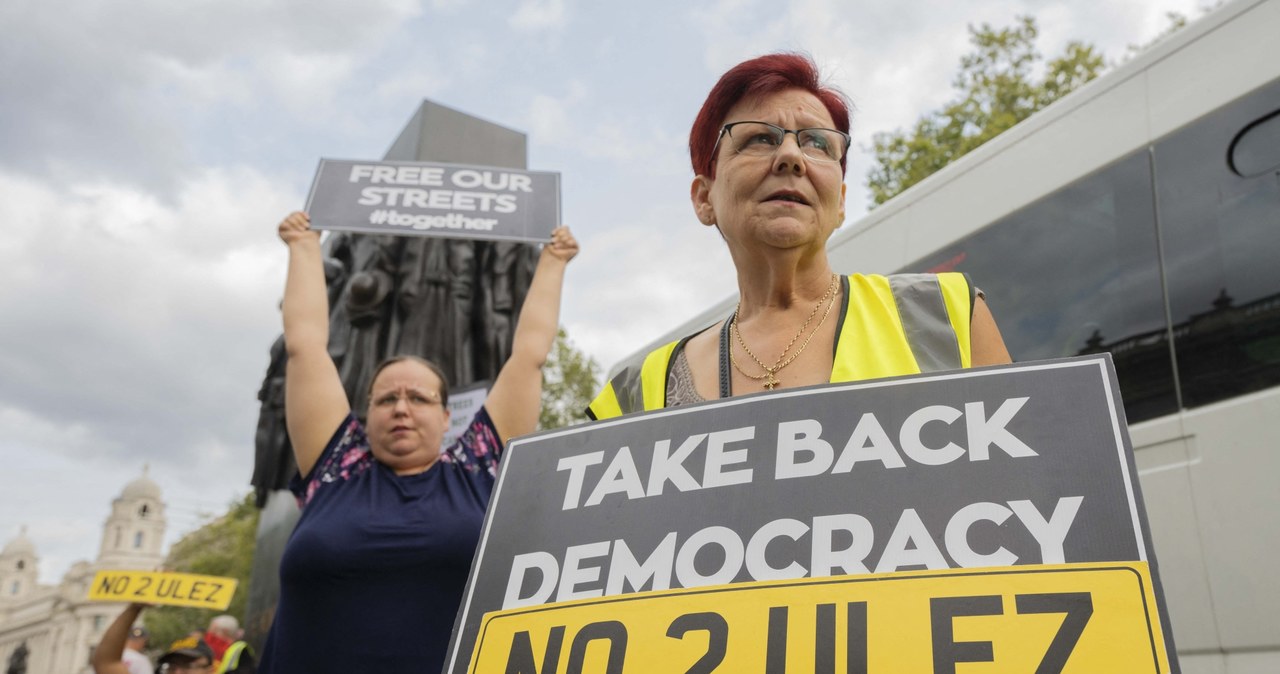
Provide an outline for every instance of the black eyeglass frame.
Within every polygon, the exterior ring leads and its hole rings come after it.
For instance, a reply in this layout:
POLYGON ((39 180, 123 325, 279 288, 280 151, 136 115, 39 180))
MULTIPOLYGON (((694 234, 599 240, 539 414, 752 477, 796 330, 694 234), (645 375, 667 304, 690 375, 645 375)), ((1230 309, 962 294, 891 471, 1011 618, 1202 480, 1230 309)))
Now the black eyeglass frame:
MULTIPOLYGON (((822 127, 808 127, 800 129, 787 129, 771 123, 755 120, 744 120, 736 122, 729 123, 722 126, 712 150, 711 156, 713 163, 718 155, 718 146, 725 134, 732 137, 732 127, 744 124, 759 124, 782 132, 782 140, 788 133, 796 135, 797 145, 800 144, 799 133, 807 131, 815 131, 834 132, 840 135, 845 142, 840 158, 836 159, 825 159, 804 154, 801 146, 802 153, 806 158, 827 163, 839 163, 844 160, 851 145, 851 135, 837 129, 822 127)), ((782 147, 780 141, 778 147, 782 147)))

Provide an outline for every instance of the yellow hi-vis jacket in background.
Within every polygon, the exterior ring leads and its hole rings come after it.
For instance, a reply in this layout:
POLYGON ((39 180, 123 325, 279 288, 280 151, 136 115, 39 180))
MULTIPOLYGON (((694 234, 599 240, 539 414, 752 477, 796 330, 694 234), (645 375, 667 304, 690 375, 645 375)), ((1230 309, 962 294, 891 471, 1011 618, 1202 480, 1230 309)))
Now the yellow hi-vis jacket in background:
MULTIPOLYGON (((976 291, 965 274, 954 272, 937 274, 853 275, 842 278, 844 301, 838 322, 831 382, 835 383, 963 368, 971 366, 970 327, 976 291)), ((662 409, 666 406, 666 387, 673 356, 689 336, 664 345, 636 359, 611 378, 586 411, 592 419, 606 419, 634 412, 662 409)))
POLYGON ((243 640, 234 642, 225 652, 222 659, 217 665, 216 674, 226 674, 239 671, 243 660, 247 666, 245 671, 256 671, 251 665, 253 661, 253 651, 243 640))

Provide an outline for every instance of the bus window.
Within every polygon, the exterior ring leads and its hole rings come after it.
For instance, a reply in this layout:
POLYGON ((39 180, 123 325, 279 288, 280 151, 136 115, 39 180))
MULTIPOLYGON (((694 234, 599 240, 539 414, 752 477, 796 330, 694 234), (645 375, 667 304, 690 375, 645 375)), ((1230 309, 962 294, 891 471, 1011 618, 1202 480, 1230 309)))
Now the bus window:
POLYGON ((1184 407, 1194 407, 1280 384, 1280 177, 1269 171, 1248 179, 1233 172, 1227 161, 1228 150, 1244 129, 1280 107, 1280 82, 1272 82, 1159 141, 1154 148, 1157 197, 1179 379, 1184 407))
POLYGON ((1140 421, 1176 411, 1177 407, 1159 272, 1149 155, 1145 149, 1131 154, 908 266, 902 271, 922 271, 947 267, 968 273, 984 291, 1015 361, 1074 356, 1108 351, 1113 354, 1129 421, 1140 421))

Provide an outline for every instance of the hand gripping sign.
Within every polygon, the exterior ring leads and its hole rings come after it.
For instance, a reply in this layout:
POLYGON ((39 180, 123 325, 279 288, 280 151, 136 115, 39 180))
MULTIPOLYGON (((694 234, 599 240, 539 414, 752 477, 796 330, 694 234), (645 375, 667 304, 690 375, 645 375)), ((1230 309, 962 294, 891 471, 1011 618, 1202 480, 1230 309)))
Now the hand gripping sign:
POLYGON ((963 671, 966 663, 986 663, 996 671, 1061 672, 1169 672, 1177 669, 1110 356, 1104 355, 800 389, 674 408, 518 439, 507 450, 455 631, 447 672, 767 672, 963 671))
POLYGON ((542 242, 549 241, 552 230, 560 224, 559 174, 503 168, 417 162, 383 161, 358 161, 321 159, 306 204, 313 228, 381 234, 435 236, 459 239, 476 239, 542 242))

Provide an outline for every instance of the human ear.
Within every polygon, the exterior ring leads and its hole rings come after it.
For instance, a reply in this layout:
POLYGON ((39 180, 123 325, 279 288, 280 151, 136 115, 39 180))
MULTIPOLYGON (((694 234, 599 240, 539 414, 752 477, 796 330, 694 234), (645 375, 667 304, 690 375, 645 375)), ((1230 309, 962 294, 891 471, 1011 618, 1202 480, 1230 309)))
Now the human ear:
POLYGON ((716 218, 714 210, 709 198, 712 179, 699 175, 694 177, 691 186, 691 200, 697 217, 703 225, 712 226, 716 224, 716 218))

